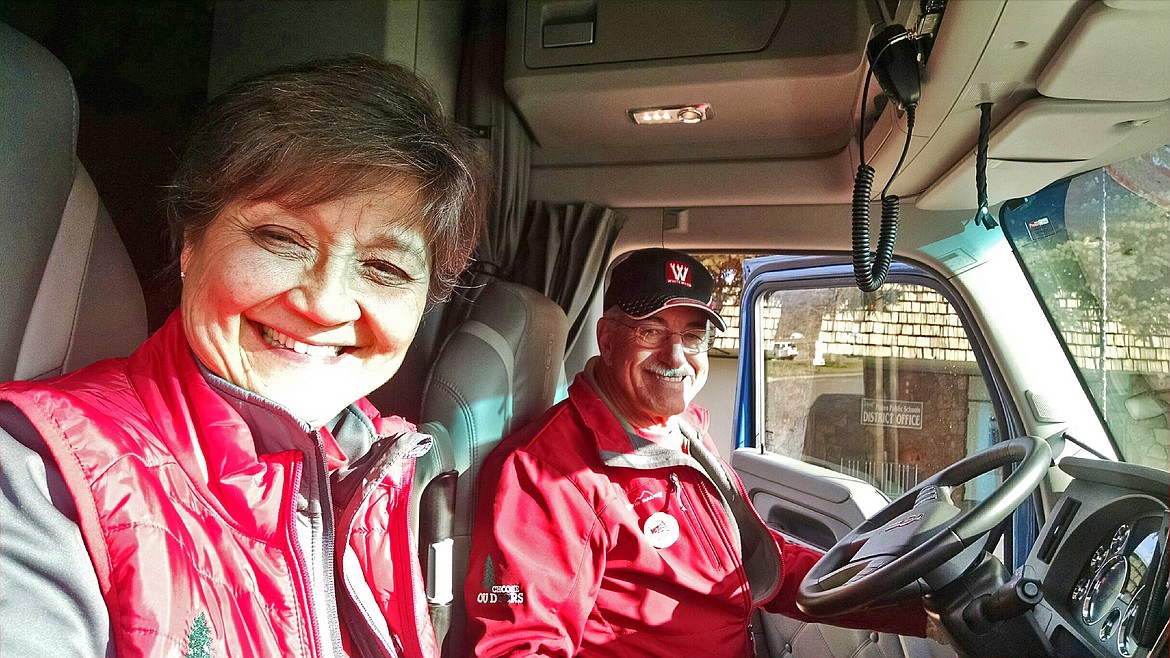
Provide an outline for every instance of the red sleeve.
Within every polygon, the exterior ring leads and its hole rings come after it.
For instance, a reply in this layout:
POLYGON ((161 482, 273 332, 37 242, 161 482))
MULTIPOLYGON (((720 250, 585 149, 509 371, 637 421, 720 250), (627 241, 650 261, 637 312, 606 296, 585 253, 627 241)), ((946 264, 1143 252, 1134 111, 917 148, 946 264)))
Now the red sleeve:
POLYGON ((475 522, 465 589, 469 636, 476 656, 575 656, 580 645, 586 621, 594 606, 604 565, 605 548, 600 543, 597 516, 571 481, 524 453, 516 452, 502 461, 495 483, 487 480, 496 477, 494 467, 484 467, 479 511, 475 522))
POLYGON ((763 606, 764 610, 811 623, 822 623, 849 628, 870 630, 922 637, 926 637, 926 614, 919 601, 912 600, 889 606, 832 617, 814 617, 803 612, 796 606, 796 598, 801 581, 822 555, 816 550, 786 541, 779 533, 772 531, 773 536, 782 554, 782 582, 777 594, 763 606))

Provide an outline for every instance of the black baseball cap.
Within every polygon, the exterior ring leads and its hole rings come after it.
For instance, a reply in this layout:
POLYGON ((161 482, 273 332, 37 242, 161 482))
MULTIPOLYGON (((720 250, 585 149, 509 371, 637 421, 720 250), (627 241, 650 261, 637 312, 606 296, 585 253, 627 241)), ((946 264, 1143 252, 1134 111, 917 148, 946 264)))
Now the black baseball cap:
POLYGON ((687 253, 663 248, 649 248, 631 252, 619 258, 610 268, 603 308, 608 309, 615 305, 632 318, 638 320, 645 319, 666 308, 677 307, 692 307, 706 311, 712 323, 720 330, 726 330, 726 323, 711 306, 714 281, 704 265, 687 253))

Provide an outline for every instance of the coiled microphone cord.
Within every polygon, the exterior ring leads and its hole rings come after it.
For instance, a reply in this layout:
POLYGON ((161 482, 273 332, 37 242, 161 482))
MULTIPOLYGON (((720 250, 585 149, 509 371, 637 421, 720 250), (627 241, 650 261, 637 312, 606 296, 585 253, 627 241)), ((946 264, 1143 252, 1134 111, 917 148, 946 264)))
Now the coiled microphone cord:
POLYGON ((878 242, 876 252, 870 252, 870 206, 875 170, 862 160, 856 173, 852 201, 852 253, 855 281, 862 292, 874 292, 883 284, 893 257, 893 252, 897 231, 900 206, 900 198, 887 192, 905 160, 914 124, 915 106, 908 106, 906 110, 907 119, 906 140, 899 160, 892 175, 883 189, 881 198, 882 206, 878 242))

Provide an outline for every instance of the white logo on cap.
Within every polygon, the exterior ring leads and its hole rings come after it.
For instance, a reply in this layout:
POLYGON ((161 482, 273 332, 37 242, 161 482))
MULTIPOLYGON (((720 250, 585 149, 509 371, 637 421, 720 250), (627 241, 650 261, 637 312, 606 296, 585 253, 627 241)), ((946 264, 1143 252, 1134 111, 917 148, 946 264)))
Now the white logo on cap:
POLYGON ((692 287, 690 276, 690 267, 682 262, 674 261, 667 261, 667 266, 666 279, 667 283, 692 287))

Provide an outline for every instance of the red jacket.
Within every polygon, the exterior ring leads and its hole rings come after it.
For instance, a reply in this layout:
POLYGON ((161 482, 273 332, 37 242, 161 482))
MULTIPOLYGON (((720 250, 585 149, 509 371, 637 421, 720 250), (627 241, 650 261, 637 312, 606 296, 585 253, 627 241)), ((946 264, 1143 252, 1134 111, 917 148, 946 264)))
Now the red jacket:
MULTIPOLYGON (((786 542, 768 529, 746 499, 743 485, 730 467, 718 457, 707 431, 707 410, 692 404, 680 418, 694 430, 689 455, 630 437, 582 375, 570 387, 569 398, 496 449, 485 464, 465 590, 471 640, 477 656, 753 656, 748 627, 753 609, 771 600, 766 609, 810 621, 793 603, 800 581, 821 554, 786 542)), ((858 615, 849 624, 865 628, 884 626, 877 618, 858 615)), ((900 624, 921 634, 924 617, 919 607, 915 622, 900 624)))
MULTIPOLYGON (((303 469, 327 467, 304 462, 298 449, 259 455, 248 427, 232 404, 210 386, 191 354, 177 314, 128 359, 105 361, 47 382, 13 382, 0 386, 0 399, 11 401, 28 417, 49 446, 79 511, 81 529, 110 615, 111 636, 120 656, 206 655, 223 656, 314 656, 320 654, 318 625, 331 622, 313 614, 304 553, 293 526, 303 469)), ((429 440, 400 418, 382 418, 363 400, 358 406, 371 420, 380 439, 358 463, 348 464, 328 430, 311 433, 330 462, 334 526, 335 573, 325 576, 335 584, 344 648, 363 655, 434 656, 438 654, 426 606, 414 540, 408 528, 408 502, 415 457, 429 447, 429 440), (366 596, 360 604, 354 598, 359 590, 366 596)))

